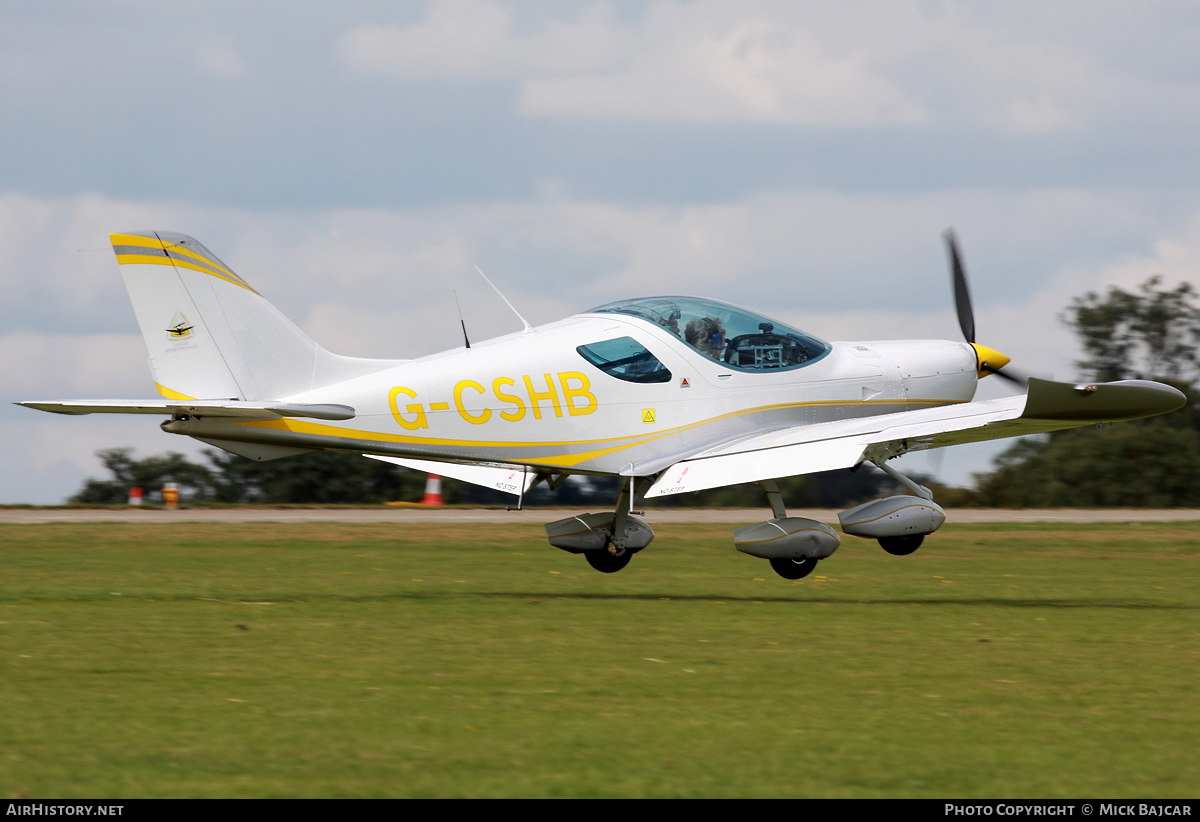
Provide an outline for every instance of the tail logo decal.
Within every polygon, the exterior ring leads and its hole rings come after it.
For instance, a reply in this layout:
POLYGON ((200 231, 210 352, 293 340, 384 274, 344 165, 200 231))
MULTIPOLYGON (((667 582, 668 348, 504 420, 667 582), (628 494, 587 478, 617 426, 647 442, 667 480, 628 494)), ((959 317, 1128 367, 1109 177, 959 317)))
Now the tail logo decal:
POLYGON ((188 323, 186 316, 182 312, 177 312, 171 319, 170 324, 166 331, 168 339, 174 341, 185 339, 190 337, 194 326, 188 323))

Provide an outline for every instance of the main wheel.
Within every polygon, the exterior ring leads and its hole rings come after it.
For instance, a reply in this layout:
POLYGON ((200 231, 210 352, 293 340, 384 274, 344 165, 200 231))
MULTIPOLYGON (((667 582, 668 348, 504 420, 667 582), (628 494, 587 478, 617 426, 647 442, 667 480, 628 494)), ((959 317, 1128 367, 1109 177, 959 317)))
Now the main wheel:
POLYGON ((879 538, 879 542, 881 546, 887 553, 897 556, 903 556, 908 555, 916 551, 921 545, 925 535, 908 535, 910 536, 888 537, 879 538))
POLYGON ((796 580, 806 577, 817 567, 818 560, 813 558, 787 559, 769 559, 771 566, 776 573, 787 580, 796 580))
POLYGON ((633 554, 633 551, 625 550, 616 556, 606 548, 601 550, 589 550, 584 553, 588 563, 594 569, 603 573, 614 573, 621 570, 627 566, 633 554))

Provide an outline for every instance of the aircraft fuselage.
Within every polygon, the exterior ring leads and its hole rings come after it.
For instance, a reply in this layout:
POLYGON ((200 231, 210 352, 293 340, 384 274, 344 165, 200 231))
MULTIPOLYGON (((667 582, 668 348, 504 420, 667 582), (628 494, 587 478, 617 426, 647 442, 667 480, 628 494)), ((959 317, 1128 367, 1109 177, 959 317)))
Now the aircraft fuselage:
POLYGON ((702 354, 667 329, 636 318, 607 314, 584 314, 536 329, 409 361, 377 373, 281 398, 288 403, 345 403, 357 410, 354 419, 334 424, 296 419, 231 421, 214 418, 175 419, 164 424, 165 431, 208 439, 300 448, 318 448, 423 458, 494 462, 586 473, 652 473, 657 464, 684 450, 786 427, 903 411, 970 401, 978 379, 976 352, 966 343, 927 341, 833 343, 829 353, 799 368, 748 372, 702 354), (628 336, 650 351, 670 373, 669 380, 650 383, 628 383, 595 367, 576 351, 579 345, 628 336))

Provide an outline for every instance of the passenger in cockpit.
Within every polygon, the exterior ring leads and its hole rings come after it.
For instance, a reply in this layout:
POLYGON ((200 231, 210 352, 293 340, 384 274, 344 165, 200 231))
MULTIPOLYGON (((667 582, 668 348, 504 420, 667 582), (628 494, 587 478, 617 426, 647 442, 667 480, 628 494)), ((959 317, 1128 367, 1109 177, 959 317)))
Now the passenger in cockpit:
POLYGON ((706 317, 691 319, 685 329, 685 341, 705 354, 717 360, 721 360, 721 354, 725 344, 725 333, 721 319, 706 317))

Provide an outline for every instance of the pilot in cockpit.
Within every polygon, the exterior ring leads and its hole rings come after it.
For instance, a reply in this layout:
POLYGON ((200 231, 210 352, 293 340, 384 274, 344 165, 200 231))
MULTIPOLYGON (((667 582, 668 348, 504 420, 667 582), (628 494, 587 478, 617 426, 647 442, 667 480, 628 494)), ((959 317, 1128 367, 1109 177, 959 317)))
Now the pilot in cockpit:
POLYGON ((672 308, 668 315, 659 319, 659 325, 666 328, 676 335, 676 337, 680 337, 679 319, 681 318, 681 311, 677 308, 672 308))
POLYGON ((709 317, 691 319, 685 329, 685 341, 713 359, 720 360, 725 344, 725 332, 721 319, 709 317))

